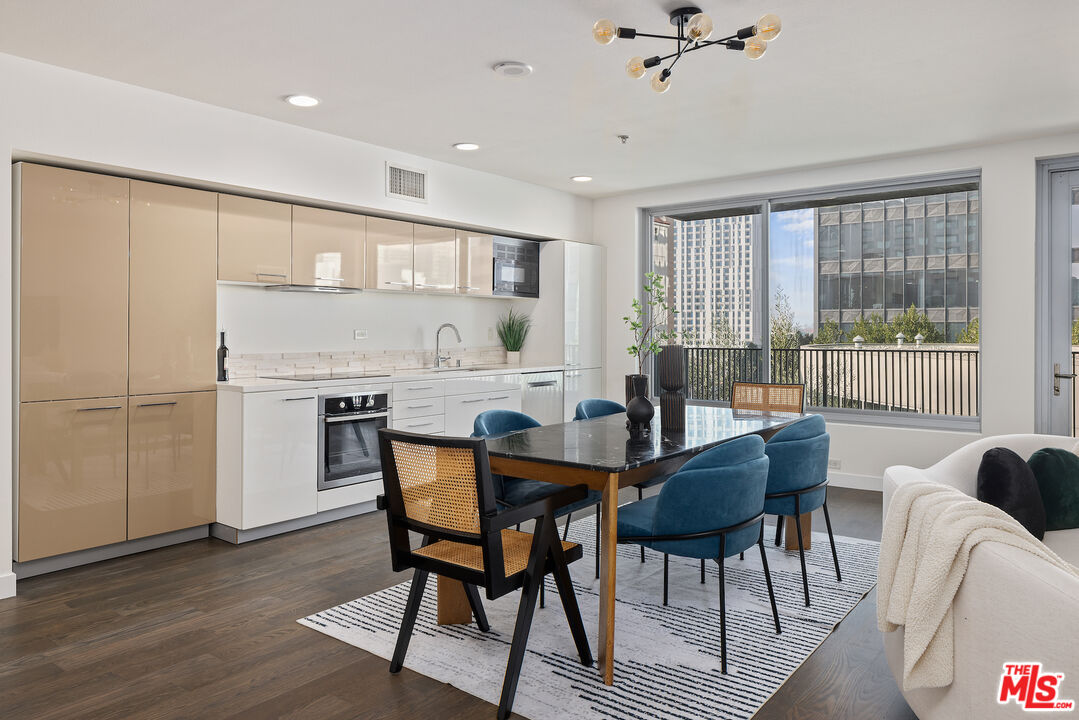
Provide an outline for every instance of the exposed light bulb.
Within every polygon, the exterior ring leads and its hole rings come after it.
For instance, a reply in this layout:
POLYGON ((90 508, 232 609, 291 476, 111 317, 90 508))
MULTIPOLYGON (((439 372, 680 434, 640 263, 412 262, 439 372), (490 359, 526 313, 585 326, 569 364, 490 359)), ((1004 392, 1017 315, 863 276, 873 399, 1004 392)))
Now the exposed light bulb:
POLYGON ((777 15, 769 13, 762 16, 757 22, 755 29, 755 35, 763 40, 768 41, 774 40, 780 35, 782 28, 780 19, 777 15))
POLYGON ((666 70, 660 70, 653 74, 650 83, 652 89, 658 93, 664 93, 670 88, 670 73, 666 70))
POLYGON ((629 76, 634 79, 638 79, 644 76, 646 71, 643 57, 637 56, 629 59, 626 64, 626 71, 629 76))
POLYGON ((765 52, 767 48, 767 42, 758 36, 754 36, 745 41, 744 53, 749 59, 754 60, 759 59, 765 52))
POLYGON ((612 42, 617 34, 617 25, 609 19, 599 19, 594 25, 592 31, 592 35, 596 42, 602 45, 606 45, 612 42))
POLYGON ((708 39, 713 30, 713 22, 708 15, 701 13, 697 13, 691 17, 686 28, 686 35, 690 42, 702 42, 708 39))

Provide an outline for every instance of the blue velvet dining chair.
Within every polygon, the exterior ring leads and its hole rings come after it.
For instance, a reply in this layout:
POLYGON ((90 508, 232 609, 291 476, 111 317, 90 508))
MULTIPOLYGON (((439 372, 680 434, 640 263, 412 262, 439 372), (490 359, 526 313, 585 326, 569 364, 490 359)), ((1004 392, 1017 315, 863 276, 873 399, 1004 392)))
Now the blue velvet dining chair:
MULTIPOLYGON (((529 479, 494 475, 495 500, 504 507, 516 507, 532 503, 554 494, 564 489, 564 485, 529 479)), ((490 410, 480 413, 475 419, 472 437, 484 437, 519 431, 540 426, 539 422, 525 413, 509 410, 490 410)), ((589 490, 587 496, 581 500, 557 509, 556 517, 567 517, 563 533, 563 540, 567 539, 572 513, 595 505, 597 510, 596 535, 596 577, 599 577, 599 543, 600 529, 598 512, 602 494, 594 490, 589 490)))
MULTIPOLYGON (((614 401, 599 398, 591 398, 580 401, 575 408, 574 422, 598 417, 613 415, 626 412, 626 407, 614 401)), ((643 499, 645 489, 659 485, 666 481, 669 475, 661 475, 645 481, 636 485, 639 500, 643 499)), ((643 545, 640 550, 641 562, 645 562, 645 549, 643 545)))
POLYGON ((687 461, 679 470, 670 476, 657 495, 620 507, 618 517, 618 542, 639 544, 664 553, 664 576, 663 605, 668 603, 668 573, 669 555, 715 560, 719 567, 720 604, 721 670, 727 672, 726 636, 725 559, 743 552, 756 544, 759 548, 777 635, 781 631, 774 593, 763 542, 764 497, 768 478, 769 461, 765 454, 765 443, 758 435, 751 435, 735 439, 703 452, 687 461))
POLYGON ((795 520, 802 576, 805 605, 810 606, 809 590, 802 534, 801 515, 819 508, 823 509, 837 580, 842 580, 827 504, 827 472, 830 440, 823 416, 814 414, 801 419, 777 431, 766 444, 765 451, 770 461, 764 508, 766 515, 777 515, 776 546, 780 544, 784 518, 793 516, 795 520))

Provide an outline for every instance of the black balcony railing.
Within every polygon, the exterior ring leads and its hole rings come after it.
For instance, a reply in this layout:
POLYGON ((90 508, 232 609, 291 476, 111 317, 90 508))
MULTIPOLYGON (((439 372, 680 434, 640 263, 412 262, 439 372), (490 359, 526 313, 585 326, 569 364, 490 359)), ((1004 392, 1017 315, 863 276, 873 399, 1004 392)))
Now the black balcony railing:
MULTIPOLYGON (((976 417, 979 413, 979 353, 977 349, 939 349, 921 346, 887 348, 873 347, 864 348, 804 346, 792 349, 771 350, 771 382, 803 383, 806 388, 806 406, 816 408, 841 408, 976 417)), ((732 382, 737 381, 759 382, 764 379, 763 350, 755 348, 686 347, 685 352, 685 392, 688 400, 729 402, 732 382)))

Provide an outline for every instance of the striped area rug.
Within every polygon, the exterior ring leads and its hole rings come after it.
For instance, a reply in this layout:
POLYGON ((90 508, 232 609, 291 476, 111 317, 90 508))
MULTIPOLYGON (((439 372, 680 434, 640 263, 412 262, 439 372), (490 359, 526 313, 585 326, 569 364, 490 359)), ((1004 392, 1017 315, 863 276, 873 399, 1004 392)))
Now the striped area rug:
MULTIPOLYGON (((745 560, 730 558, 727 563, 728 675, 720 674, 718 565, 708 562, 705 584, 701 584, 698 561, 670 558, 670 603, 662 606, 662 555, 648 550, 642 565, 638 546, 619 546, 615 686, 606 687, 595 669, 580 665, 552 578, 547 578, 547 607, 536 611, 514 707, 515 714, 532 720, 602 718, 617 720, 728 718, 750 718, 875 584, 879 543, 837 536, 843 582, 836 582, 826 534, 814 533, 811 551, 807 555, 812 607, 804 607, 798 555, 766 543, 783 633, 775 634, 758 550, 747 552, 745 560)), ((404 666, 497 705, 519 600, 517 592, 484 604, 492 630, 484 634, 474 626, 437 626, 433 577, 429 582, 404 666)), ((409 587, 407 582, 301 619, 299 623, 387 659, 392 653, 409 587)), ((570 568, 594 655, 597 651, 599 581, 594 579, 594 519, 590 517, 573 522, 569 538, 585 546, 585 557, 570 568)))

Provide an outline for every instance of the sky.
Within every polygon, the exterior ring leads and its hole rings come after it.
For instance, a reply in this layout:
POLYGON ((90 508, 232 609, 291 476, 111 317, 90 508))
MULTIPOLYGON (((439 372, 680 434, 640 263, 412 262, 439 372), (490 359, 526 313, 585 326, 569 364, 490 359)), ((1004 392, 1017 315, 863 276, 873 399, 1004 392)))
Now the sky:
POLYGON ((813 330, 814 300, 814 213, 813 208, 770 213, 769 222, 769 263, 770 305, 774 304, 777 288, 781 288, 789 298, 794 314, 795 326, 807 333, 813 330))

